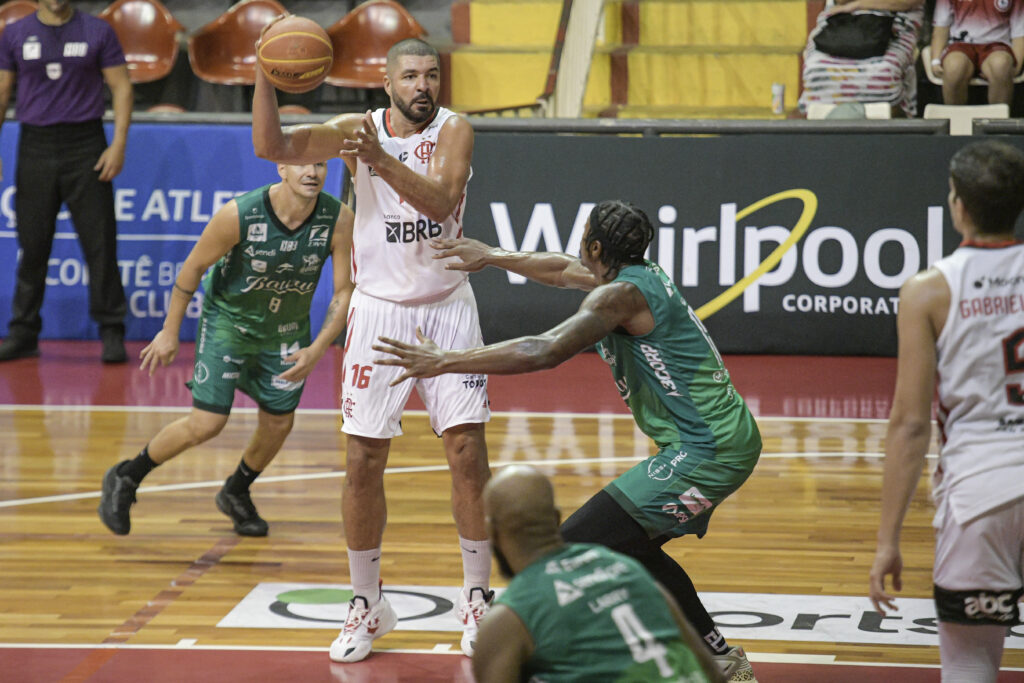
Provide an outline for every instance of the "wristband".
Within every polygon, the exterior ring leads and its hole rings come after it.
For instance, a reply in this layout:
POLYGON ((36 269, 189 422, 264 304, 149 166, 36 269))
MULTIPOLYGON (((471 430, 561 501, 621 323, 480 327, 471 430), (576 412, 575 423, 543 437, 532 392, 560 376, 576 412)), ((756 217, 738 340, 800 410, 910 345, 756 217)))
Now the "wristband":
POLYGON ((934 66, 940 66, 941 64, 941 60, 936 58, 931 60, 931 64, 934 66))

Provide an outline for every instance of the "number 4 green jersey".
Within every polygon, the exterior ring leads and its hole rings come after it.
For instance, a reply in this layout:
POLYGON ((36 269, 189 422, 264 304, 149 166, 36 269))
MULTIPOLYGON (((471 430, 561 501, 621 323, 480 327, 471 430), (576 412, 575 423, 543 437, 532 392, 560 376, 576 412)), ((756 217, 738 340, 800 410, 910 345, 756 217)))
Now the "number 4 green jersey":
POLYGON ((522 621, 533 639, 534 651, 524 670, 532 683, 705 683, 707 679, 695 656, 682 640, 676 623, 653 579, 637 561, 602 546, 589 544, 569 544, 535 561, 514 577, 497 602, 513 610, 522 621))
POLYGON ((236 198, 238 208, 240 240, 210 271, 204 280, 205 295, 203 315, 217 320, 220 329, 225 323, 244 338, 263 346, 274 345, 283 340, 304 339, 309 337, 309 313, 313 295, 326 260, 330 254, 334 228, 340 212, 340 202, 326 193, 320 193, 313 211, 304 223, 295 230, 289 230, 272 210, 268 184, 236 198))

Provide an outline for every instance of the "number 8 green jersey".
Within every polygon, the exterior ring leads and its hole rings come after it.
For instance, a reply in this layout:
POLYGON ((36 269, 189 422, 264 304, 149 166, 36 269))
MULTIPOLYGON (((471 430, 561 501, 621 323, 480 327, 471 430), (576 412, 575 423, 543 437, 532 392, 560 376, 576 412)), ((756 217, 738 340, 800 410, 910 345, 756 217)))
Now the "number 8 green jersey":
POLYGON ((239 217, 240 241, 212 267, 204 280, 205 295, 202 315, 217 319, 219 328, 227 324, 243 337, 261 346, 275 346, 283 340, 302 339, 309 337, 309 313, 313 295, 326 260, 330 254, 334 228, 340 212, 340 201, 321 191, 313 211, 304 223, 295 230, 289 230, 272 210, 268 184, 236 198, 239 217))
POLYGON ((706 683, 707 679, 695 656, 683 642, 675 621, 653 579, 637 561, 603 546, 588 544, 567 544, 555 552, 538 559, 514 577, 505 592, 495 601, 515 611, 532 637, 535 648, 525 670, 533 683, 658 683, 706 683))

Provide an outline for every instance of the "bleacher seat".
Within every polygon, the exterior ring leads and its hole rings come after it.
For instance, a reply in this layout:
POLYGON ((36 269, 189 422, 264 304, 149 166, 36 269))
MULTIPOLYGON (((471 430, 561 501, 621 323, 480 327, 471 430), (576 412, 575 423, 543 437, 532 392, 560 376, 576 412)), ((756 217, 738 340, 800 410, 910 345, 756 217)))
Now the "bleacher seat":
POLYGON ((256 56, 255 44, 262 29, 276 17, 288 11, 275 0, 241 0, 211 22, 200 28, 189 38, 188 45, 189 60, 196 76, 207 82, 228 85, 251 85, 255 83, 256 56))
POLYGON ((843 119, 859 118, 868 119, 891 119, 892 107, 888 102, 844 103, 840 104, 832 103, 813 102, 807 105, 806 116, 808 120, 843 119))
POLYGON ((329 84, 340 87, 359 88, 382 88, 387 52, 391 46, 403 39, 426 36, 426 32, 405 8, 391 0, 371 0, 356 7, 326 30, 332 41, 334 52, 334 62, 326 80, 329 84))
POLYGON ((30 0, 10 0, 0 5, 0 33, 2 33, 3 29, 8 23, 12 23, 38 10, 38 5, 30 0))
POLYGON ((1009 106, 1004 103, 999 104, 975 105, 954 105, 928 104, 925 108, 923 119, 949 119, 949 135, 973 135, 973 120, 978 119, 1002 119, 1009 118, 1009 106))
POLYGON ((130 76, 133 83, 146 83, 166 77, 173 68, 179 54, 179 34, 185 29, 159 0, 116 0, 98 15, 112 25, 124 51, 130 76))

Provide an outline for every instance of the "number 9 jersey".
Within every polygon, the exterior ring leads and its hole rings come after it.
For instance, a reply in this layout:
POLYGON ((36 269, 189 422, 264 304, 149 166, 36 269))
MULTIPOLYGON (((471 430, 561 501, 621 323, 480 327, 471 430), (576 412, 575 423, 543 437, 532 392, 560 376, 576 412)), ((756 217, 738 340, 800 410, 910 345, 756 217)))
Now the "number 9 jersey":
POLYGON ((954 253, 934 263, 950 287, 949 312, 936 344, 937 355, 940 443, 940 463, 935 476, 935 495, 947 495, 957 522, 963 526, 982 514, 1024 496, 1024 304, 1024 243, 985 245, 965 241, 954 253))

